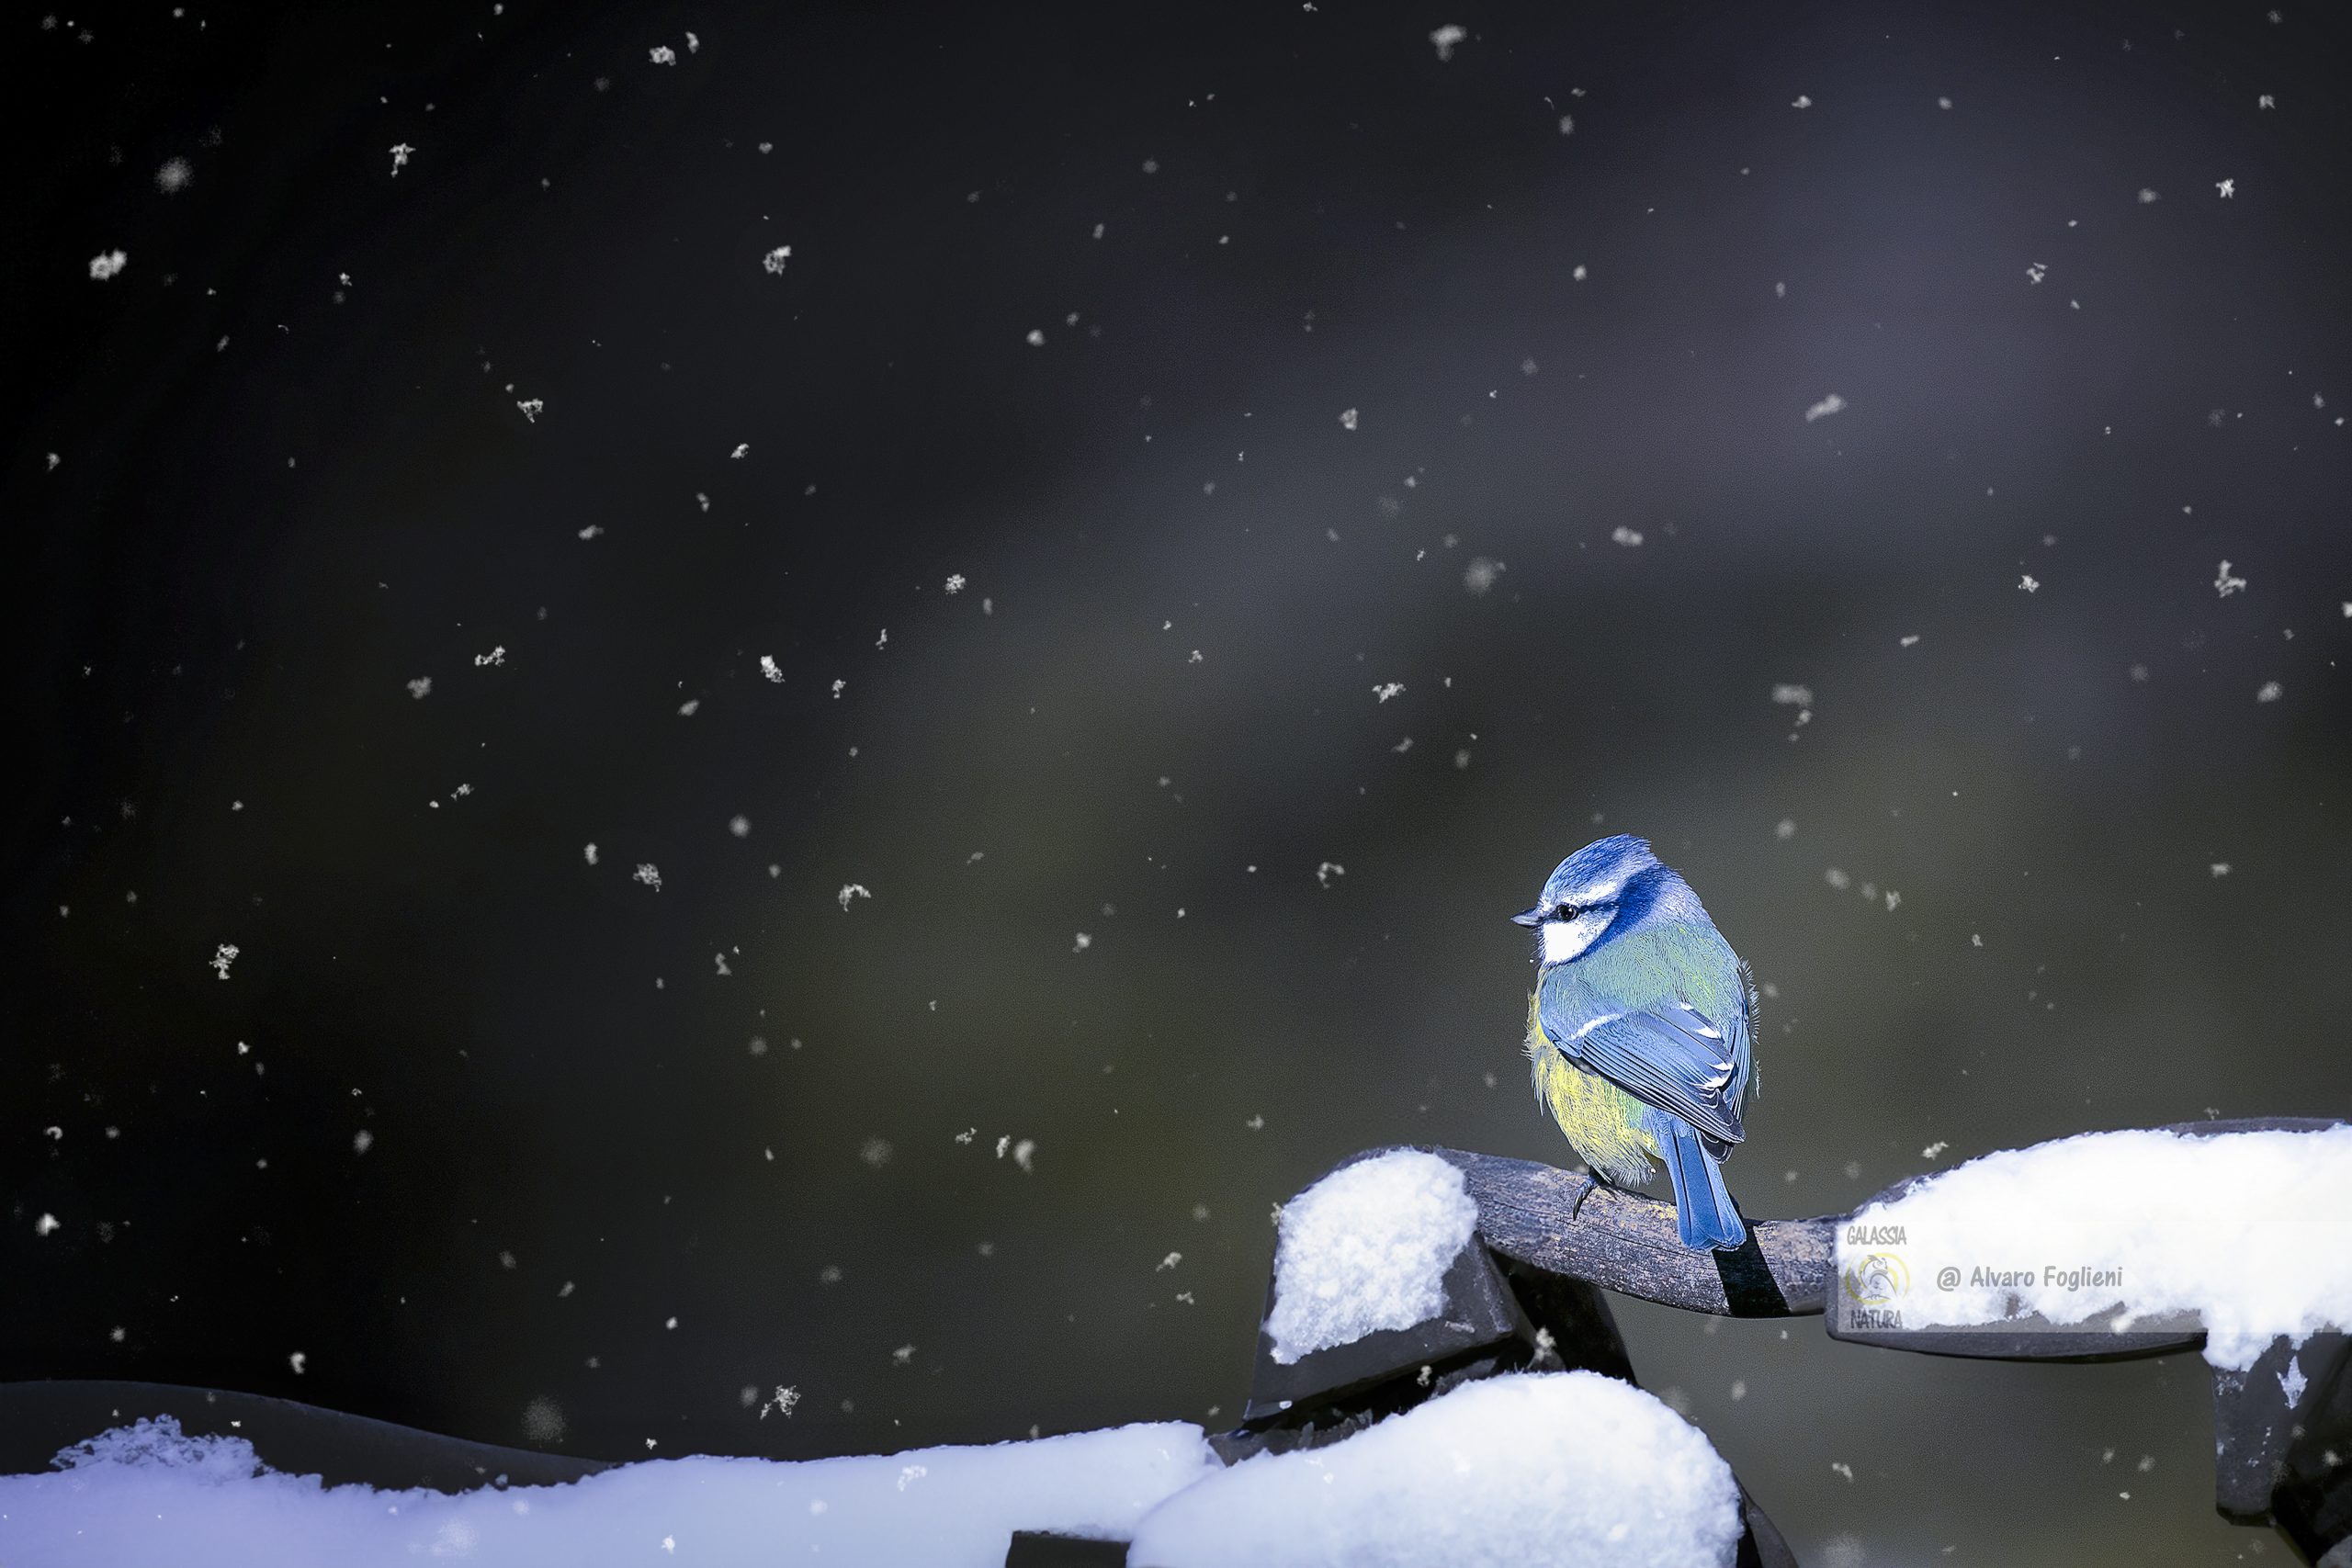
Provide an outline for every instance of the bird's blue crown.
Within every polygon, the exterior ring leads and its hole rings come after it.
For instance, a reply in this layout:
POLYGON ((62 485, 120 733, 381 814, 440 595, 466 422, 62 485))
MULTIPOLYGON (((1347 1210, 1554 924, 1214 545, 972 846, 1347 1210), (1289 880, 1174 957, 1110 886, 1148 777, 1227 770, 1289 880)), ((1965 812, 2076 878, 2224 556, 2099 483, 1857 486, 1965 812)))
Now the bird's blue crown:
POLYGON ((1661 865, 1647 841, 1633 835, 1620 834, 1600 839, 1574 852, 1557 866, 1544 884, 1543 902, 1546 907, 1572 895, 1598 886, 1623 887, 1637 876, 1661 865))

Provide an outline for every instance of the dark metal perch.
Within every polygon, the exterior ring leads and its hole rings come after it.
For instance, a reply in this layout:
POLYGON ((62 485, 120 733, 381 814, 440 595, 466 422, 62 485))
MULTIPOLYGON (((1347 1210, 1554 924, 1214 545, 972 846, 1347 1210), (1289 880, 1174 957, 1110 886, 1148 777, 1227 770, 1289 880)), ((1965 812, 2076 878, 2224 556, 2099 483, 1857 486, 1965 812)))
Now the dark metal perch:
MULTIPOLYGON (((1263 1331, 1242 1427, 1212 1440, 1228 1462, 1258 1451, 1326 1444, 1473 1378, 1510 1371, 1582 1368, 1636 1381, 1602 1290, 1689 1311, 1747 1318, 1824 1315, 1838 1287, 1834 1259, 1838 1229, 1849 1215, 1749 1223, 1748 1241, 1735 1252, 1699 1255, 1680 1247, 1672 1205, 1542 1164, 1446 1148, 1425 1148, 1460 1168, 1479 1213, 1476 1237, 1445 1275, 1446 1306, 1431 1321, 1279 1363, 1263 1331)), ((2245 1374, 2214 1374, 2218 1511, 2234 1522, 2276 1525, 2307 1562, 2352 1568, 2352 1352, 2344 1335, 2317 1335, 2296 1353, 2302 1382, 2290 1395, 2284 1342, 2245 1374)), ((2137 1358, 2202 1348, 2202 1332, 2176 1330, 2129 1333, 2040 1327, 1890 1333, 1843 1332, 1830 1314, 1831 1337, 1883 1348, 1963 1358, 2065 1362, 2137 1358)), ((1744 1488, 1747 1529, 1738 1562, 1764 1568, 1795 1560, 1744 1488)), ((2159 1129, 2193 1137, 2244 1131, 2315 1132, 2341 1124, 2325 1119, 2193 1122, 2159 1129)), ((1891 1201, 1913 1184, 1909 1179, 1880 1196, 1891 1201)), ((1343 1164, 1392 1151, 1375 1148, 1343 1164)))

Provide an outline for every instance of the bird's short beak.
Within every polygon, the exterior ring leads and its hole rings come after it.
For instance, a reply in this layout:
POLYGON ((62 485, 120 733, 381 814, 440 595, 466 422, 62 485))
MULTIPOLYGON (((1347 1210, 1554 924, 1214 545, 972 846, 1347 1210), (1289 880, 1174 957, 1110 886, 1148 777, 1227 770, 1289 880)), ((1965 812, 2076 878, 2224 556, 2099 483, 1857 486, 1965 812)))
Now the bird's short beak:
POLYGON ((1540 907, 1526 910, 1510 917, 1512 921, 1523 927, 1533 928, 1542 924, 1544 918, 1544 912, 1540 907))

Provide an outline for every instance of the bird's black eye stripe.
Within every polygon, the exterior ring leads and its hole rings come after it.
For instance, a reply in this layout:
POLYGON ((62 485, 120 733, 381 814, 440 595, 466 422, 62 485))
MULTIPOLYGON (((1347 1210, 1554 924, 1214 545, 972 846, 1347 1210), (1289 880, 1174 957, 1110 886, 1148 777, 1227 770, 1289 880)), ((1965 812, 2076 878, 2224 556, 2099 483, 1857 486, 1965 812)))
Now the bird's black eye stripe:
POLYGON ((1583 914, 1615 908, 1619 900, 1611 898, 1583 906, 1563 903, 1555 908, 1552 918, 1572 921, 1583 914))

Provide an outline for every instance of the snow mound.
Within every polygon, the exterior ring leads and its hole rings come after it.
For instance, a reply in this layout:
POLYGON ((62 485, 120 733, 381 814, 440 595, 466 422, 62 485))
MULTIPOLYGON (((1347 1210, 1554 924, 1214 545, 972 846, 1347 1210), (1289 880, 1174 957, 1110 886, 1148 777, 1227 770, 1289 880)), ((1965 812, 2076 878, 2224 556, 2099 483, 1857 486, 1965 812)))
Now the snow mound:
POLYGON ((61 1470, 81 1470, 102 1466, 127 1466, 177 1472, 192 1480, 208 1483, 251 1479, 263 1468, 250 1441, 237 1437, 190 1437, 185 1434, 176 1416, 165 1416, 153 1419, 142 1417, 130 1426, 114 1428, 61 1450, 51 1462, 61 1470))
POLYGON ((1524 1568, 1534 1563, 1572 1562, 1582 1568, 1729 1568, 1744 1527, 1733 1472, 1702 1433, 1649 1393, 1611 1378, 1581 1372, 1508 1375, 1473 1382, 1329 1448, 1254 1458, 1199 1483, 1147 1514, 1136 1531, 1128 1563, 1142 1568, 1524 1568))
POLYGON ((55 1473, 0 1477, 0 1561, 12 1568, 279 1568, 298 1564, 385 1568, 445 1558, 503 1568, 588 1568, 643 1564, 670 1568, 766 1568, 778 1562, 1001 1568, 1015 1529, 1124 1540, 1147 1510, 1216 1467, 1198 1427, 1185 1424, 1140 1425, 1024 1442, 787 1463, 742 1459, 695 1458, 625 1465, 565 1485, 479 1490, 459 1495, 337 1486, 259 1467, 252 1445, 240 1438, 187 1438, 169 1416, 112 1431, 63 1451, 55 1473))
POLYGON ((2193 1314, 2208 1334, 2206 1359, 2216 1367, 2245 1371, 2281 1335, 2298 1343, 2317 1332, 2352 1326, 2352 1125, 2314 1132, 2256 1131, 2192 1137, 2158 1130, 2097 1133, 1984 1156, 1918 1184, 1892 1203, 1871 1203, 1840 1227, 1840 1273, 1850 1299, 1859 1266, 1881 1264, 1865 1289, 1901 1314, 1903 1329, 2009 1323, 2019 1313, 2036 1314, 2059 1325, 2121 1308, 2113 1326, 2193 1314))
POLYGON ((1283 1208, 1275 1262, 1275 1301, 1266 1323, 1275 1361, 1291 1365, 1307 1354, 1352 1342, 1374 1331, 1408 1328, 1436 1315, 1445 1303, 1442 1281, 1447 1269, 1474 1234, 1478 1213, 1458 1168, 1436 1155, 1400 1149, 1335 1170, 1283 1208))

